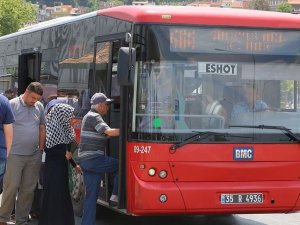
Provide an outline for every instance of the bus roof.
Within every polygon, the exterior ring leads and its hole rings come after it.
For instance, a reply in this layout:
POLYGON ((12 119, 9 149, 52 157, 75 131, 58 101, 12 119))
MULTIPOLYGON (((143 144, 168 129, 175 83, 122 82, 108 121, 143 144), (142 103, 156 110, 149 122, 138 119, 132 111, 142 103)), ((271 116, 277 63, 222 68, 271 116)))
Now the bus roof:
POLYGON ((97 11, 98 15, 104 15, 120 19, 137 23, 141 23, 145 22, 148 23, 153 22, 157 23, 180 24, 216 25, 223 26, 241 26, 275 28, 300 28, 300 16, 295 14, 263 11, 227 8, 204 7, 184 6, 158 6, 149 5, 145 6, 123 6, 101 10, 97 11))
POLYGON ((277 28, 289 28, 300 29, 300 15, 287 13, 272 12, 253 10, 225 8, 205 7, 183 6, 160 6, 148 5, 146 6, 122 6, 105 9, 100 10, 78 16, 68 16, 46 21, 24 28, 17 32, 0 37, 0 41, 9 38, 61 25, 93 17, 97 15, 102 15, 111 17, 135 23, 152 23, 175 24, 188 24, 226 26, 243 26, 254 27, 277 28))
POLYGON ((97 15, 96 12, 93 12, 85 14, 78 16, 68 16, 60 17, 50 20, 45 21, 35 24, 22 28, 17 32, 13 33, 3 36, 0 37, 0 41, 5 39, 25 34, 30 33, 48 28, 57 26, 70 23, 77 21, 79 21, 83 19, 90 18, 97 15))

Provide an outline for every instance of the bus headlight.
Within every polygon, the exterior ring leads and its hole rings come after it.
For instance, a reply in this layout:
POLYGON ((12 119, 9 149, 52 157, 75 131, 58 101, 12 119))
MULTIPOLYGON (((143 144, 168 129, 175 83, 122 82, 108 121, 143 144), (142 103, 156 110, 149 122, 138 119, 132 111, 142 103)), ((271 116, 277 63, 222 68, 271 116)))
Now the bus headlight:
POLYGON ((167 171, 163 170, 162 169, 159 173, 159 177, 162 179, 166 178, 167 176, 167 171))
POLYGON ((156 173, 156 172, 155 168, 150 168, 148 171, 148 175, 150 176, 154 176, 156 173))

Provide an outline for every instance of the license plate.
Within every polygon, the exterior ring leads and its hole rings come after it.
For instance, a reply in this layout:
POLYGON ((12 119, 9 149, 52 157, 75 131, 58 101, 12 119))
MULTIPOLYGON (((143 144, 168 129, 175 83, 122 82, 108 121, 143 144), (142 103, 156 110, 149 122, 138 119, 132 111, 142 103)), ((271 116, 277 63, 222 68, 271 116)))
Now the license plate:
POLYGON ((263 202, 263 194, 261 193, 243 193, 239 194, 221 194, 221 200, 220 198, 221 204, 262 204, 263 202))

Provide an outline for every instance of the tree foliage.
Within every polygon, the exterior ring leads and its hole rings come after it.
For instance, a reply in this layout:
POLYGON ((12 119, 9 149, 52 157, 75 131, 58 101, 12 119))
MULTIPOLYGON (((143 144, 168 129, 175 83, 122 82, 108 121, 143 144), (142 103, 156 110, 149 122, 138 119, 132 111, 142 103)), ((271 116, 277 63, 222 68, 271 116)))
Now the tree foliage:
POLYGON ((70 2, 73 8, 74 7, 79 7, 79 1, 77 0, 71 0, 71 2, 70 2))
POLYGON ((105 8, 117 6, 124 5, 125 1, 129 1, 127 0, 107 0, 103 1, 95 0, 89 0, 89 5, 88 5, 90 9, 90 11, 94 11, 98 10, 102 8, 105 8))
POLYGON ((267 0, 250 0, 249 4, 249 8, 251 9, 260 10, 269 11, 270 9, 269 4, 267 0))
POLYGON ((100 7, 100 3, 99 2, 101 1, 95 0, 89 0, 89 6, 91 11, 95 11, 99 9, 100 7))
POLYGON ((37 13, 37 9, 36 8, 32 3, 28 2, 25 0, 0 0, 0 36, 12 33, 17 31, 21 28, 27 23, 32 22, 36 20, 37 13))
POLYGON ((117 6, 124 5, 124 1, 122 0, 108 0, 107 2, 112 4, 113 6, 117 6))
POLYGON ((278 12, 282 12, 291 13, 293 10, 292 6, 288 3, 286 2, 284 3, 282 3, 278 5, 277 10, 278 12))

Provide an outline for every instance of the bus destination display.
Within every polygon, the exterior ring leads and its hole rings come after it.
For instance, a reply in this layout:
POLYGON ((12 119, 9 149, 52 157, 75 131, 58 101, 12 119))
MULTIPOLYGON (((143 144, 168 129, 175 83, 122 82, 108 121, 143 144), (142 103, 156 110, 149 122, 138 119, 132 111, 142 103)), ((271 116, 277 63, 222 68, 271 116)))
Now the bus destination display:
POLYGON ((295 32, 289 32, 270 30, 259 30, 243 29, 209 28, 170 28, 169 36, 170 40, 170 52, 186 52, 215 53, 238 54, 242 53, 265 54, 276 52, 278 54, 287 55, 300 50, 294 47, 299 43, 299 34, 295 32))

